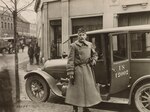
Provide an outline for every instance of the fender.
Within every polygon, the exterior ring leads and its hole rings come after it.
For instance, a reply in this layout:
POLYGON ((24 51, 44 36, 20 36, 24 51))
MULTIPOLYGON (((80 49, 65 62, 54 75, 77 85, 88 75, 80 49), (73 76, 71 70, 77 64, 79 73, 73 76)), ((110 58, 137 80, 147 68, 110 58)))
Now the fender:
POLYGON ((135 89, 136 85, 140 83, 141 82, 146 79, 150 79, 150 75, 145 75, 145 76, 138 78, 133 84, 130 90, 129 98, 129 102, 127 103, 131 104, 131 100, 133 91, 135 89))
POLYGON ((58 88, 56 85, 57 82, 52 76, 45 72, 40 69, 39 69, 32 71, 28 73, 24 76, 24 79, 26 79, 34 74, 36 74, 44 78, 52 91, 58 96, 63 97, 62 94, 62 93, 58 88))

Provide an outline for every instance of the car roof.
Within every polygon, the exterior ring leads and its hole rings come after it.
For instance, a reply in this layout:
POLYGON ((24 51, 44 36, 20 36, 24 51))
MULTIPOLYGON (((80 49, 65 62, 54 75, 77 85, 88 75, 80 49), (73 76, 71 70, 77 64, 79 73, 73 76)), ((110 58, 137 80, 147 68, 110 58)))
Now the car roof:
MULTIPOLYGON (((139 25, 135 26, 128 26, 122 27, 108 28, 96 30, 90 31, 85 32, 87 33, 87 35, 93 34, 104 33, 113 33, 122 32, 135 31, 146 31, 150 30, 150 25, 139 25)), ((74 35, 70 35, 70 37, 73 37, 78 35, 76 34, 72 34, 74 35)))
MULTIPOLYGON (((148 25, 143 25, 129 26, 120 27, 108 28, 101 29, 97 30, 89 31, 85 32, 87 33, 87 35, 95 34, 110 33, 114 33, 125 32, 140 31, 150 31, 150 24, 148 25)), ((77 34, 74 34, 69 36, 70 38, 67 40, 63 42, 63 44, 69 41, 71 37, 77 37, 77 34)))

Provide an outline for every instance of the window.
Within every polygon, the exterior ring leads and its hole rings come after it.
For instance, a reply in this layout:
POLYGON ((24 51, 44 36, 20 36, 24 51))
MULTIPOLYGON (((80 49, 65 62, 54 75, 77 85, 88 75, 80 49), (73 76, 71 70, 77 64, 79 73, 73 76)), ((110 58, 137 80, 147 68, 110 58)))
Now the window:
POLYGON ((93 44, 93 48, 94 48, 98 55, 98 60, 101 60, 102 58, 102 48, 101 35, 99 34, 95 35, 88 35, 87 41, 88 40, 93 44))
POLYGON ((114 35, 112 36, 112 40, 113 54, 113 61, 115 62, 124 60, 128 58, 127 51, 127 35, 125 34, 117 34, 119 35, 114 35))
POLYGON ((1 22, 1 28, 3 28, 3 22, 1 22))
POLYGON ((13 29, 13 24, 11 22, 11 29, 13 29))
POLYGON ((133 33, 130 35, 131 39, 131 56, 133 59, 144 58, 150 58, 150 32, 143 32, 141 33, 133 33))
POLYGON ((5 30, 7 27, 7 23, 5 21, 5 30))
POLYGON ((72 34, 78 33, 77 32, 80 27, 85 27, 87 31, 90 31, 98 29, 102 29, 102 25, 103 27, 102 22, 102 17, 100 16, 95 16, 97 17, 92 17, 78 18, 73 18, 72 21, 72 34))
POLYGON ((10 24, 8 22, 8 29, 10 29, 10 24))

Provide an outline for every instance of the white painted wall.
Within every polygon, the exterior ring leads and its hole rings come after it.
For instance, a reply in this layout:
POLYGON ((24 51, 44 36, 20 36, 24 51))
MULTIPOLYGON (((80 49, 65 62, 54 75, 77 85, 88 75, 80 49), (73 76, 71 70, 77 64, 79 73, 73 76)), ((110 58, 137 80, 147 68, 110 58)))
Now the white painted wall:
POLYGON ((48 4, 48 18, 52 20, 54 19, 61 18, 61 2, 52 2, 48 4))
POLYGON ((70 17, 78 16, 89 15, 101 14, 102 13, 104 8, 103 5, 103 1, 106 1, 104 0, 70 0, 70 17))
MULTIPOLYGON (((88 17, 97 16, 103 16, 103 28, 107 28, 116 27, 118 26, 117 19, 118 14, 123 13, 141 12, 144 11, 150 11, 150 0, 60 0, 47 0, 43 2, 48 2, 48 9, 46 9, 42 8, 42 12, 41 16, 42 20, 41 23, 40 23, 40 19, 38 24, 43 24, 46 25, 46 20, 51 20, 62 19, 62 35, 63 41, 67 39, 70 34, 71 30, 71 19, 74 18, 88 17), (43 12, 47 12, 48 13, 48 17, 45 16, 46 14, 43 15, 43 12), (68 4, 64 3, 65 2, 66 2, 68 1, 68 4), (126 6, 126 8, 123 8, 123 6, 126 6), (147 3, 145 4, 143 6, 143 3, 147 3), (64 8, 67 7, 69 8, 64 8), (47 10, 49 11, 44 11, 47 10)), ((52 36, 52 32, 51 34, 52 29, 46 26, 42 27, 46 29, 42 30, 44 31, 42 35, 47 35, 41 38, 46 38, 52 38, 47 36, 52 36), (44 33, 49 33, 49 35, 47 34, 44 33)), ((43 42, 45 46, 45 41, 43 42)), ((68 47, 66 46, 65 46, 66 48, 68 47)), ((47 50, 44 51, 47 52, 47 50)), ((49 26, 48 22, 47 23, 49 26)))

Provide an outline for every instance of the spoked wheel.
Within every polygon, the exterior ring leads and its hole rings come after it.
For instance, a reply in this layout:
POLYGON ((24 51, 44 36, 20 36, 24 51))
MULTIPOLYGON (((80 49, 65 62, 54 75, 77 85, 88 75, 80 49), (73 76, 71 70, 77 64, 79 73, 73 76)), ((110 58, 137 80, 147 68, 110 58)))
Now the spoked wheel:
POLYGON ((150 112, 150 83, 147 83, 143 85, 138 88, 135 94, 134 99, 135 105, 137 109, 141 112, 150 112))
POLYGON ((7 52, 7 49, 5 48, 3 50, 2 48, 2 53, 4 56, 7 52))
POLYGON ((33 76, 31 76, 27 78, 26 83, 26 91, 28 96, 32 101, 39 102, 43 102, 47 101, 47 100, 49 97, 50 93, 50 89, 47 83, 42 77, 35 75, 33 76))

